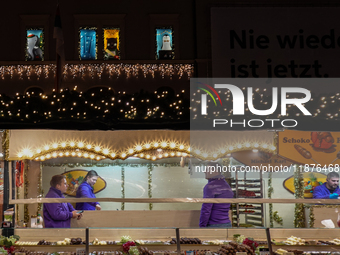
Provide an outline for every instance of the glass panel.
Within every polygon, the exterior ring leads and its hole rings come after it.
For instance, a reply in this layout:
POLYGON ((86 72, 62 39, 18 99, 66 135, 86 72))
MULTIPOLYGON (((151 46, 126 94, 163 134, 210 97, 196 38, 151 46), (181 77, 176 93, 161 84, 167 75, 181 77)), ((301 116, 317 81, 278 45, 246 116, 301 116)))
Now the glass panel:
POLYGON ((174 59, 174 52, 173 35, 173 31, 171 27, 167 28, 157 28, 156 31, 156 59, 174 59))
POLYGON ((82 28, 84 29, 80 29, 80 59, 83 60, 93 60, 97 59, 97 42, 96 37, 97 33, 96 32, 96 28, 82 28))
POLYGON ((44 51, 44 36, 43 29, 29 29, 27 30, 26 31, 26 61, 41 61, 45 59, 43 59, 44 51))
POLYGON ((105 28, 103 29, 104 41, 104 60, 115 59, 119 60, 120 58, 120 37, 119 32, 120 34, 120 29, 118 28, 105 28))

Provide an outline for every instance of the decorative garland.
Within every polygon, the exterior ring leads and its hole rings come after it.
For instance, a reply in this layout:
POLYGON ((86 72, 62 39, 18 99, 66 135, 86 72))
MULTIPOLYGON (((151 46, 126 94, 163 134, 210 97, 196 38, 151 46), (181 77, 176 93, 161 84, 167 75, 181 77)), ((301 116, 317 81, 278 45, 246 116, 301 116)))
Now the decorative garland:
MULTIPOLYGON (((25 178, 24 185, 25 189, 24 193, 24 197, 26 200, 28 196, 28 192, 29 184, 28 175, 29 169, 28 160, 25 160, 24 163, 25 168, 24 175, 24 180, 25 178)), ((24 223, 26 223, 28 224, 30 220, 29 217, 28 204, 25 204, 24 207, 24 223)))
MULTIPOLYGON (((268 198, 272 198, 273 189, 272 184, 272 174, 271 171, 268 175, 268 198)), ((273 220, 274 220, 273 215, 273 205, 271 202, 269 205, 269 214, 270 224, 270 228, 273 228, 274 227, 273 220)))
POLYGON ((2 136, 2 146, 4 158, 5 161, 8 161, 9 157, 9 130, 4 130, 2 136))
MULTIPOLYGON (((80 123, 86 125, 91 125, 91 130, 97 125, 101 127, 97 129, 110 129, 114 127, 125 129, 127 124, 131 129, 131 124, 150 125, 164 123, 177 126, 181 124, 181 128, 189 129, 188 123, 191 119, 192 124, 199 123, 207 120, 205 115, 196 114, 200 106, 200 93, 193 93, 196 95, 191 99, 186 95, 184 90, 177 94, 172 90, 159 89, 154 92, 140 91, 132 94, 128 94, 123 91, 116 92, 109 88, 100 88, 86 92, 79 92, 76 88, 72 89, 67 88, 48 95, 29 93, 22 95, 18 95, 10 97, 0 93, 0 120, 2 124, 9 124, 13 125, 20 124, 42 124, 51 123, 55 129, 56 122, 69 121, 80 123), (194 115, 190 119, 190 113, 194 115)), ((340 120, 340 110, 333 104, 340 100, 340 95, 330 94, 326 96, 318 96, 309 101, 305 106, 311 111, 313 116, 311 118, 307 118, 298 112, 295 106, 287 108, 287 115, 293 116, 296 121, 310 125, 310 123, 320 124, 319 120, 327 120, 333 123, 340 120)), ((271 96, 266 96, 260 91, 254 91, 254 107, 260 109, 267 106, 268 102, 271 102, 271 96)), ((225 104, 219 112, 218 108, 209 118, 217 118, 221 116, 232 116, 232 100, 226 100, 225 104)), ((282 116, 273 113, 268 118, 282 119, 282 116)), ((244 117, 253 117, 252 113, 247 108, 244 117)), ((227 99, 231 96, 227 91, 227 99)), ((2 74, 0 65, 0 79, 2 74)))
POLYGON ((275 222, 281 225, 283 225, 283 218, 279 216, 278 211, 275 211, 273 214, 273 218, 275 222))
MULTIPOLYGON (((43 196, 43 192, 44 194, 42 187, 42 165, 40 162, 39 166, 38 183, 37 190, 38 198, 42 198, 43 196)), ((38 203, 37 210, 37 216, 39 212, 40 211, 42 210, 42 203, 38 203)))
MULTIPOLYGON (((269 203, 269 209, 270 227, 273 228, 274 226, 274 222, 279 223, 277 224, 283 225, 283 218, 279 216, 278 212, 276 211, 273 212, 273 204, 271 203, 269 203)), ((272 198, 272 194, 274 193, 274 190, 272 186, 272 173, 271 171, 268 175, 268 198, 272 198)), ((278 132, 275 132, 274 139, 274 145, 275 151, 272 153, 276 155, 277 154, 278 136, 278 132)))
MULTIPOLYGON (((121 169, 121 186, 122 198, 125 198, 125 170, 123 166, 121 169)), ((124 210, 125 208, 125 202, 122 202, 121 205, 121 210, 124 210)))
POLYGON ((102 163, 98 162, 88 163, 63 163, 59 164, 53 163, 48 163, 42 162, 42 166, 53 167, 67 167, 71 168, 78 167, 112 167, 116 166, 121 167, 130 167, 134 168, 145 167, 149 167, 150 165, 154 167, 179 167, 181 163, 142 163, 138 164, 124 163, 119 163, 121 162, 115 163, 102 163))
MULTIPOLYGON (((304 180, 301 171, 295 170, 294 172, 294 176, 295 198, 300 199, 304 198, 304 180)), ((295 204, 294 224, 295 228, 304 228, 305 226, 305 208, 304 204, 299 203, 301 204, 295 204)), ((296 164, 293 169, 300 169, 296 164)))
MULTIPOLYGON (((109 78, 110 79, 126 78, 127 79, 132 77, 137 78, 155 78, 156 75, 164 80, 165 76, 171 79, 176 76, 180 79, 186 77, 188 80, 194 74, 194 64, 179 64, 175 63, 171 64, 156 64, 152 63, 148 64, 135 64, 113 63, 89 64, 86 63, 82 64, 65 64, 62 74, 63 74, 63 80, 67 82, 72 81, 77 78, 82 80, 84 76, 88 75, 95 79, 109 78)), ((0 66, 0 79, 22 80, 26 79, 31 80, 35 77, 37 80, 50 79, 54 77, 56 72, 56 64, 40 64, 38 65, 14 65, 0 66)))
MULTIPOLYGON (((148 167, 148 197, 151 198, 152 198, 152 171, 154 167, 152 167, 154 166, 150 164, 148 167)), ((153 208, 153 204, 151 203, 149 203, 149 210, 152 210, 153 208)))
POLYGON ((340 205, 311 205, 307 207, 310 209, 309 216, 309 227, 311 228, 315 227, 314 226, 315 221, 314 208, 340 208, 340 205))

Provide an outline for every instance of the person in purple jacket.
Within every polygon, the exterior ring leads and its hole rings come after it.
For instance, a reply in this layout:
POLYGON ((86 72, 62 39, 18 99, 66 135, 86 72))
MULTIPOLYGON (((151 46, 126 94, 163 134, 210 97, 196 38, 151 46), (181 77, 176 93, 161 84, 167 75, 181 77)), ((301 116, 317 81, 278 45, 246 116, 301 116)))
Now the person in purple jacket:
MULTIPOLYGON (((222 168, 220 164, 216 163, 210 162, 206 168, 206 178, 208 181, 203 190, 203 198, 233 198, 234 195, 228 183, 225 181, 225 177, 221 174, 222 168)), ((229 217, 230 203, 203 203, 201 210, 199 227, 220 228, 227 228, 232 226, 229 217)))
MULTIPOLYGON (((81 219, 82 214, 77 212, 70 203, 45 203, 43 209, 43 213, 45 225, 45 228, 70 228, 71 222, 71 218, 81 219)), ((50 188, 48 192, 45 197, 48 198, 66 198, 62 195, 67 191, 68 186, 65 175, 56 175, 51 178, 50 184, 50 188)))
POLYGON ((321 185, 314 188, 313 194, 313 198, 316 199, 338 199, 340 193, 339 184, 339 174, 336 172, 331 172, 327 174, 326 182, 321 185))
MULTIPOLYGON (((93 170, 90 170, 84 178, 83 181, 78 188, 76 193, 76 197, 79 198, 96 198, 93 191, 93 185, 97 182, 98 176, 97 172, 93 170)), ((101 210, 101 205, 97 202, 84 202, 82 203, 76 203, 76 209, 79 210, 101 210)))

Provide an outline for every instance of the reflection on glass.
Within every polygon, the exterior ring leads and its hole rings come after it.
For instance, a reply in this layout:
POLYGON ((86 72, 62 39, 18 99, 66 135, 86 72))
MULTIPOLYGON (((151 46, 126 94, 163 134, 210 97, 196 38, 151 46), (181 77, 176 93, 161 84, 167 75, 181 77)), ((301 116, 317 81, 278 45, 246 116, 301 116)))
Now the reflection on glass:
POLYGON ((96 41, 96 30, 94 29, 80 29, 80 59, 83 60, 95 60, 96 58, 96 52, 97 48, 96 41))
POLYGON ((32 29, 26 31, 26 37, 27 35, 26 44, 26 61, 42 61, 43 59, 43 30, 41 29, 32 29))
POLYGON ((114 29, 104 29, 104 60, 115 59, 119 60, 120 59, 119 48, 120 48, 119 35, 120 30, 116 28, 114 29))
POLYGON ((156 59, 174 59, 174 51, 173 38, 173 32, 172 28, 157 28, 156 31, 156 59))

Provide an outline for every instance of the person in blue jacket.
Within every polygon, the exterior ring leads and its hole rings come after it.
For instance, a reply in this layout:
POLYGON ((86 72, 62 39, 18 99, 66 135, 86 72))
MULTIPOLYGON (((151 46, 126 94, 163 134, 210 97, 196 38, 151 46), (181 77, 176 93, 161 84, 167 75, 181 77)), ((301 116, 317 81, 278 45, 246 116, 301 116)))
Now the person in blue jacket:
POLYGON ((313 198, 318 199, 338 199, 340 193, 339 184, 339 174, 336 172, 331 172, 327 174, 326 182, 319 186, 315 187, 314 191, 313 192, 313 198))
MULTIPOLYGON (((71 218, 81 219, 82 214, 77 212, 70 203, 45 203, 43 207, 43 213, 45 225, 45 228, 70 228, 71 222, 71 218)), ((50 183, 51 187, 45 197, 48 198, 66 198, 62 195, 67 191, 68 186, 65 175, 56 175, 52 177, 50 183)))
MULTIPOLYGON (((96 198, 93 191, 93 186, 96 182, 98 178, 98 175, 96 171, 92 170, 90 170, 84 178, 83 181, 78 188, 76 193, 76 197, 79 198, 96 198)), ((101 210, 101 205, 97 202, 84 202, 82 203, 76 203, 76 209, 79 210, 101 210)))
MULTIPOLYGON (((206 178, 208 181, 203 190, 203 198, 233 198, 234 194, 230 186, 225 180, 225 178, 222 174, 222 166, 218 163, 213 162, 209 162, 206 168, 206 178)), ((201 210, 199 226, 202 228, 204 227, 213 228, 228 228, 233 227, 229 218, 230 203, 203 203, 201 210)))

